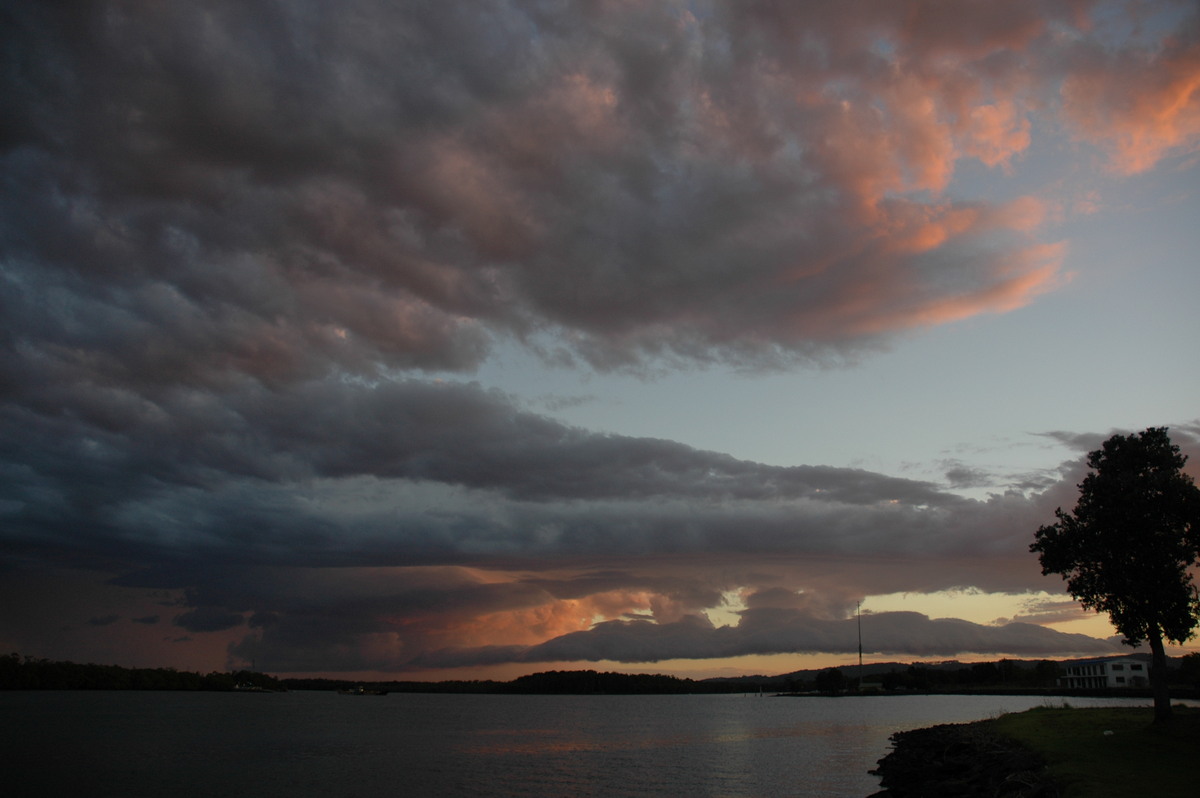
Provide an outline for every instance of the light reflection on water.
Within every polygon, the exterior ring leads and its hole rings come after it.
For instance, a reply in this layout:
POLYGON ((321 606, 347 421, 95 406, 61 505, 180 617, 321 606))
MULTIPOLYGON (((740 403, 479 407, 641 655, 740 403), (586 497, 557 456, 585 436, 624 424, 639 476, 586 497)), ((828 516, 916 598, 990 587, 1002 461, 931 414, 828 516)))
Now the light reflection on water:
MULTIPOLYGON (((333 693, 239 694, 27 692, 0 694, 0 749, 6 753, 6 782, 29 785, 21 795, 218 796, 517 796, 841 796, 862 798, 878 788, 868 770, 887 752, 890 733, 940 723, 976 720, 1048 703, 1044 698, 913 696, 866 698, 762 698, 755 696, 507 696, 394 694, 384 697, 339 696, 333 693)), ((1071 699, 1075 707, 1114 701, 1071 699)))
MULTIPOLYGON (((601 729, 590 731, 587 736, 571 736, 580 730, 562 729, 494 729, 480 732, 478 741, 461 749, 462 753, 471 755, 526 754, 612 750, 629 750, 743 743, 755 740, 795 737, 813 738, 826 736, 836 738, 845 734, 845 727, 803 724, 779 728, 759 728, 750 726, 741 718, 730 721, 731 727, 704 732, 678 730, 666 735, 644 735, 628 729, 620 730, 618 739, 599 739, 596 734, 610 734, 614 731, 601 729)), ((852 727, 857 731, 863 727, 852 727)))

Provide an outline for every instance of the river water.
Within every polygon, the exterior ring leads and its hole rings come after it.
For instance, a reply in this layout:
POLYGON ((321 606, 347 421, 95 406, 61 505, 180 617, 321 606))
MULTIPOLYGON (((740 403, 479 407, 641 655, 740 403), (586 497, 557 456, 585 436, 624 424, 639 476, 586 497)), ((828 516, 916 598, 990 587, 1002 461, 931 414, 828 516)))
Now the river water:
MULTIPOLYGON (((1055 699, 993 696, 767 697, 740 695, 660 696, 541 696, 393 694, 381 697, 315 693, 47 692, 0 692, 0 737, 5 785, 18 787, 13 796, 167 796, 171 798, 376 796, 718 796, 754 798, 820 796, 863 798, 878 789, 878 780, 867 773, 887 751, 892 732, 942 723, 971 721, 1059 701, 1055 699)), ((1148 705, 1148 701, 1072 698, 1072 706, 1148 705)))

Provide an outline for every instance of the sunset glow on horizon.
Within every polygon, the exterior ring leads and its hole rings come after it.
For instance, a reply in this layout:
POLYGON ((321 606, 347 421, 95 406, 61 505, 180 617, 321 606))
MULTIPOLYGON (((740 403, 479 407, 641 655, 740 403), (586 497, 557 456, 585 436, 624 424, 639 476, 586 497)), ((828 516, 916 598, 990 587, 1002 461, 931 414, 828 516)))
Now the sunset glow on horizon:
POLYGON ((577 668, 713 677, 841 666, 857 657, 859 623, 870 662, 1098 657, 1126 652, 1105 617, 1083 611, 1028 550, 1035 530, 1075 503, 1087 453, 1112 434, 1165 425, 1200 476, 1200 9, 1192 2, 749 2, 398 4, 367 0, 308 6, 212 0, 188 4, 5 4, 0 202, 0 648, 35 657, 205 671, 253 666, 275 674, 418 680, 494 678, 577 668))

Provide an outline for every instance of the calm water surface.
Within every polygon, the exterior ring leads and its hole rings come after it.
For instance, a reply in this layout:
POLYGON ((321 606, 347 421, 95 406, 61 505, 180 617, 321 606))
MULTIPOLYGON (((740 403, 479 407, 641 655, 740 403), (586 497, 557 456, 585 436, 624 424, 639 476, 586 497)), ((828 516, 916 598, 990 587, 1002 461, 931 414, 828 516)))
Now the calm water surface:
MULTIPOLYGON (((867 773, 888 750, 888 736, 896 731, 941 723, 971 721, 1054 702, 1043 698, 974 696, 899 696, 831 699, 740 696, 526 696, 394 694, 382 697, 303 692, 280 694, 107 692, 0 692, 0 743, 7 785, 23 785, 13 796, 170 796, 174 798, 233 796, 363 796, 720 796, 758 798, 777 796, 829 796, 861 798, 878 789, 878 781, 867 773)), ((1071 699, 1072 705, 1148 705, 1147 700, 1071 699)))

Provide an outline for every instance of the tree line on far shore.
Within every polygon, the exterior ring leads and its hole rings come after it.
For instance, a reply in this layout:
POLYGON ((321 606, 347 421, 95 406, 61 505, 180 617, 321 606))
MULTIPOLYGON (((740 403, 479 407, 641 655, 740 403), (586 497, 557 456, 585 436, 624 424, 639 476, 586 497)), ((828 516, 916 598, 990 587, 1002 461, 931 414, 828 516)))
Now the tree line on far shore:
POLYGON ((270 675, 243 670, 202 674, 167 667, 153 668, 130 668, 114 665, 82 664, 12 654, 0 656, 0 690, 21 690, 139 690, 218 691, 248 690, 273 691, 285 689, 281 681, 270 675))
MULTIPOLYGON (((956 667, 911 665, 906 668, 896 668, 864 678, 862 684, 852 675, 854 669, 829 669, 818 672, 810 683, 800 683, 795 692, 812 691, 834 693, 863 690, 925 692, 975 691, 980 689, 1027 690, 1054 690, 1063 671, 1061 663, 1048 660, 1029 661, 1001 660, 997 662, 966 664, 956 667)), ((1200 689, 1200 654, 1188 654, 1173 662, 1174 667, 1168 667, 1168 680, 1177 687, 1200 689)))
MULTIPOLYGON (((801 672, 778 677, 695 680, 660 674, 629 674, 593 671, 550 671, 523 676, 511 681, 471 680, 432 682, 398 681, 371 682, 367 686, 392 692, 546 694, 684 694, 765 692, 776 693, 846 693, 861 689, 888 692, 949 692, 991 689, 1053 691, 1062 668, 1054 661, 1001 660, 986 663, 899 666, 868 676, 860 686, 854 668, 801 672)), ((15 653, 0 657, 0 690, 149 690, 226 691, 339 690, 364 685, 359 681, 319 678, 280 678, 247 670, 202 674, 167 668, 130 668, 21 657, 15 653)), ((1200 689, 1200 654, 1189 654, 1172 663, 1171 682, 1180 687, 1200 689)))

